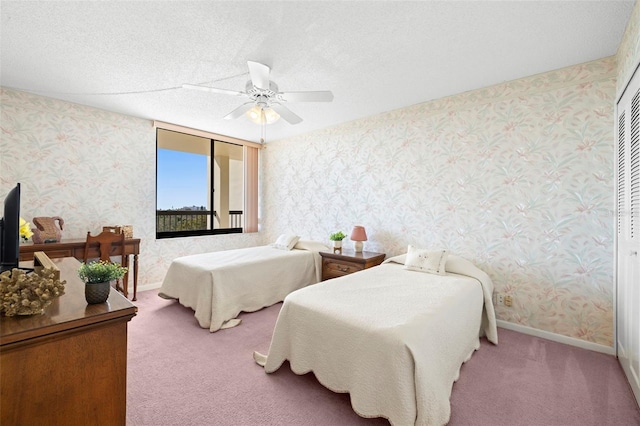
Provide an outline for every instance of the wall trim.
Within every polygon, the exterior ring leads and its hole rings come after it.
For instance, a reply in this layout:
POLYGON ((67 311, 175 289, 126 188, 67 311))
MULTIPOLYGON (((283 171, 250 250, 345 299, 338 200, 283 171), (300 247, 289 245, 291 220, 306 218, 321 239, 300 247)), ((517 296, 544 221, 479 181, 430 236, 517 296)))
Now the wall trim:
POLYGON ((542 338, 556 342, 565 344, 610 355, 616 355, 614 347, 610 347, 603 345, 587 341, 542 330, 537 329, 530 327, 501 320, 496 320, 498 326, 510 330, 533 336, 542 338))
MULTIPOLYGON (((501 320, 496 320, 497 326, 503 328, 510 330, 556 342, 597 352, 615 356, 615 349, 611 347, 566 336, 530 327, 501 320)), ((153 290, 161 288, 162 282, 157 282, 155 283, 151 283, 138 287, 138 292, 153 290)), ((132 293, 134 289, 130 288, 129 292, 132 293)))
POLYGON ((160 121, 153 121, 153 125, 154 127, 178 132, 221 141, 241 145, 253 147, 258 149, 262 148, 262 144, 248 141, 228 136, 197 129, 160 121))
MULTIPOLYGON (((162 286, 162 282, 157 282, 153 283, 148 283, 144 285, 138 286, 137 292, 139 293, 141 292, 158 289, 162 286)), ((133 293, 133 287, 130 283, 128 291, 131 296, 133 293)))
POLYGON ((396 122, 399 114, 409 115, 416 119, 424 120, 430 117, 471 110, 486 105, 552 92, 587 83, 600 83, 616 79, 616 55, 590 61, 511 80, 480 88, 473 89, 439 98, 428 100, 396 109, 338 124, 310 132, 304 135, 271 141, 270 145, 283 141, 303 140, 312 137, 324 138, 338 127, 344 133, 359 131, 365 123, 367 128, 374 129, 380 128, 396 122))
POLYGON ((376 115, 352 121, 356 123, 360 120, 370 120, 379 126, 388 121, 395 121, 399 112, 404 111, 418 115, 422 118, 446 114, 452 111, 464 111, 477 108, 484 105, 508 101, 524 97, 544 94, 587 83, 597 83, 616 79, 616 60, 614 55, 579 64, 569 66, 536 74, 500 83, 418 103, 376 115))
POLYGON ((137 131, 141 129, 142 123, 152 123, 148 119, 80 104, 65 100, 48 97, 40 92, 30 91, 23 91, 19 89, 15 89, 0 85, 0 103, 3 109, 8 110, 17 108, 21 109, 25 108, 43 114, 52 114, 61 117, 71 117, 76 121, 86 120, 86 121, 100 124, 111 127, 115 125, 121 127, 137 131), (28 106, 23 105, 26 102, 30 102, 28 106))

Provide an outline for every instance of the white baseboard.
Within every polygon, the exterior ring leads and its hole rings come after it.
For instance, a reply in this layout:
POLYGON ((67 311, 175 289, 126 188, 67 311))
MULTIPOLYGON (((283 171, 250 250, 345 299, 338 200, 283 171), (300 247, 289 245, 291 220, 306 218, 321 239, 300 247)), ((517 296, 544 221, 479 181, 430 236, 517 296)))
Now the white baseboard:
POLYGON ((499 327, 511 330, 557 342, 610 355, 616 355, 614 347, 610 347, 603 345, 585 341, 583 340, 554 333, 530 327, 501 320, 496 320, 497 324, 499 327))
MULTIPOLYGON (((503 328, 529 335, 581 348, 611 355, 616 355, 615 348, 582 340, 530 327, 501 320, 496 320, 497 326, 503 328)), ((138 292, 159 289, 163 282, 157 282, 144 285, 138 287, 138 292)), ((128 292, 132 293, 134 289, 130 288, 128 292)))
POLYGON ((628 356, 623 345, 618 344, 618 351, 620 363, 623 369, 636 400, 640 407, 640 380, 636 380, 637 377, 634 371, 631 370, 629 361, 628 356))
MULTIPOLYGON (((138 293, 140 292, 157 289, 161 288, 162 282, 158 282, 156 283, 149 283, 144 285, 138 286, 138 290, 137 288, 138 293)), ((133 294, 133 287, 131 284, 129 287, 129 294, 133 294)))

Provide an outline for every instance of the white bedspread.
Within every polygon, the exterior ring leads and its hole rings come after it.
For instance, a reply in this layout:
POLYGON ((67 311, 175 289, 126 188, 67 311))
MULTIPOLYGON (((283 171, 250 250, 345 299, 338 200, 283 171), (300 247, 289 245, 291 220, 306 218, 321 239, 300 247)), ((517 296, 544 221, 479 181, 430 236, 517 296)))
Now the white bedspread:
POLYGON ((225 324, 235 325, 239 321, 231 322, 241 311, 252 312, 281 301, 292 291, 320 281, 321 273, 321 258, 318 252, 295 249, 289 251, 277 249, 270 246, 261 246, 201 254, 177 258, 171 263, 159 292, 160 297, 176 299, 183 305, 194 309, 196 318, 200 326, 213 332, 225 327, 225 324))
POLYGON ((401 257, 392 258, 379 266, 299 290, 287 296, 278 318, 267 358, 255 352, 256 361, 264 366, 267 373, 275 372, 285 360, 289 360, 292 371, 299 375, 312 371, 324 386, 336 392, 349 392, 353 409, 362 417, 385 417, 394 425, 445 425, 450 417, 450 397, 453 384, 458 377, 462 365, 479 347, 479 334, 486 334, 490 341, 497 343, 497 332, 491 299, 492 283, 488 276, 464 259, 450 255, 446 270, 464 272, 465 276, 449 272, 444 276, 404 270, 401 257))

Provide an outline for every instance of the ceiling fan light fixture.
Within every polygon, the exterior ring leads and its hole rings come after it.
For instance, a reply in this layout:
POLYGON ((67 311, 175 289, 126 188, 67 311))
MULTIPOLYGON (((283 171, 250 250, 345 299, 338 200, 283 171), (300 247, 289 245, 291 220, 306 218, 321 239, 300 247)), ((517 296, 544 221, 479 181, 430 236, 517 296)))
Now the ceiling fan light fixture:
POLYGON ((280 115, 272 109, 268 107, 263 107, 256 105, 245 113, 249 120, 256 124, 263 124, 263 116, 262 112, 264 112, 264 119, 266 122, 266 124, 271 124, 277 121, 280 117, 280 115))
POLYGON ((249 100, 238 107, 225 116, 224 119, 236 119, 245 114, 248 119, 264 128, 268 124, 275 123, 281 116, 285 122, 294 125, 300 123, 304 120, 282 103, 291 102, 330 102, 334 99, 331 91, 314 91, 280 92, 276 83, 270 80, 270 66, 252 61, 247 61, 249 69, 250 79, 245 85, 245 91, 241 92, 212 87, 189 84, 184 84, 183 88, 201 90, 209 92, 245 97, 249 100))

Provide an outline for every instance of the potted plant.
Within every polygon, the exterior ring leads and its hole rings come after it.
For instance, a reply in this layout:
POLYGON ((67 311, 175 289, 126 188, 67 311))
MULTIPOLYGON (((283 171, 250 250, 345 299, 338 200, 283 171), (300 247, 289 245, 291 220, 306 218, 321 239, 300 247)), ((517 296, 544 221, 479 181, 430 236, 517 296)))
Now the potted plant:
POLYGON ((128 270, 120 264, 103 261, 95 261, 88 263, 83 263, 78 270, 78 275, 85 283, 85 296, 87 303, 91 304, 104 303, 108 298, 112 281, 122 278, 128 270))
POLYGON ((338 231, 338 232, 330 234, 329 238, 332 242, 333 240, 333 245, 334 249, 341 249, 342 247, 342 240, 347 237, 346 236, 342 231, 338 231))

